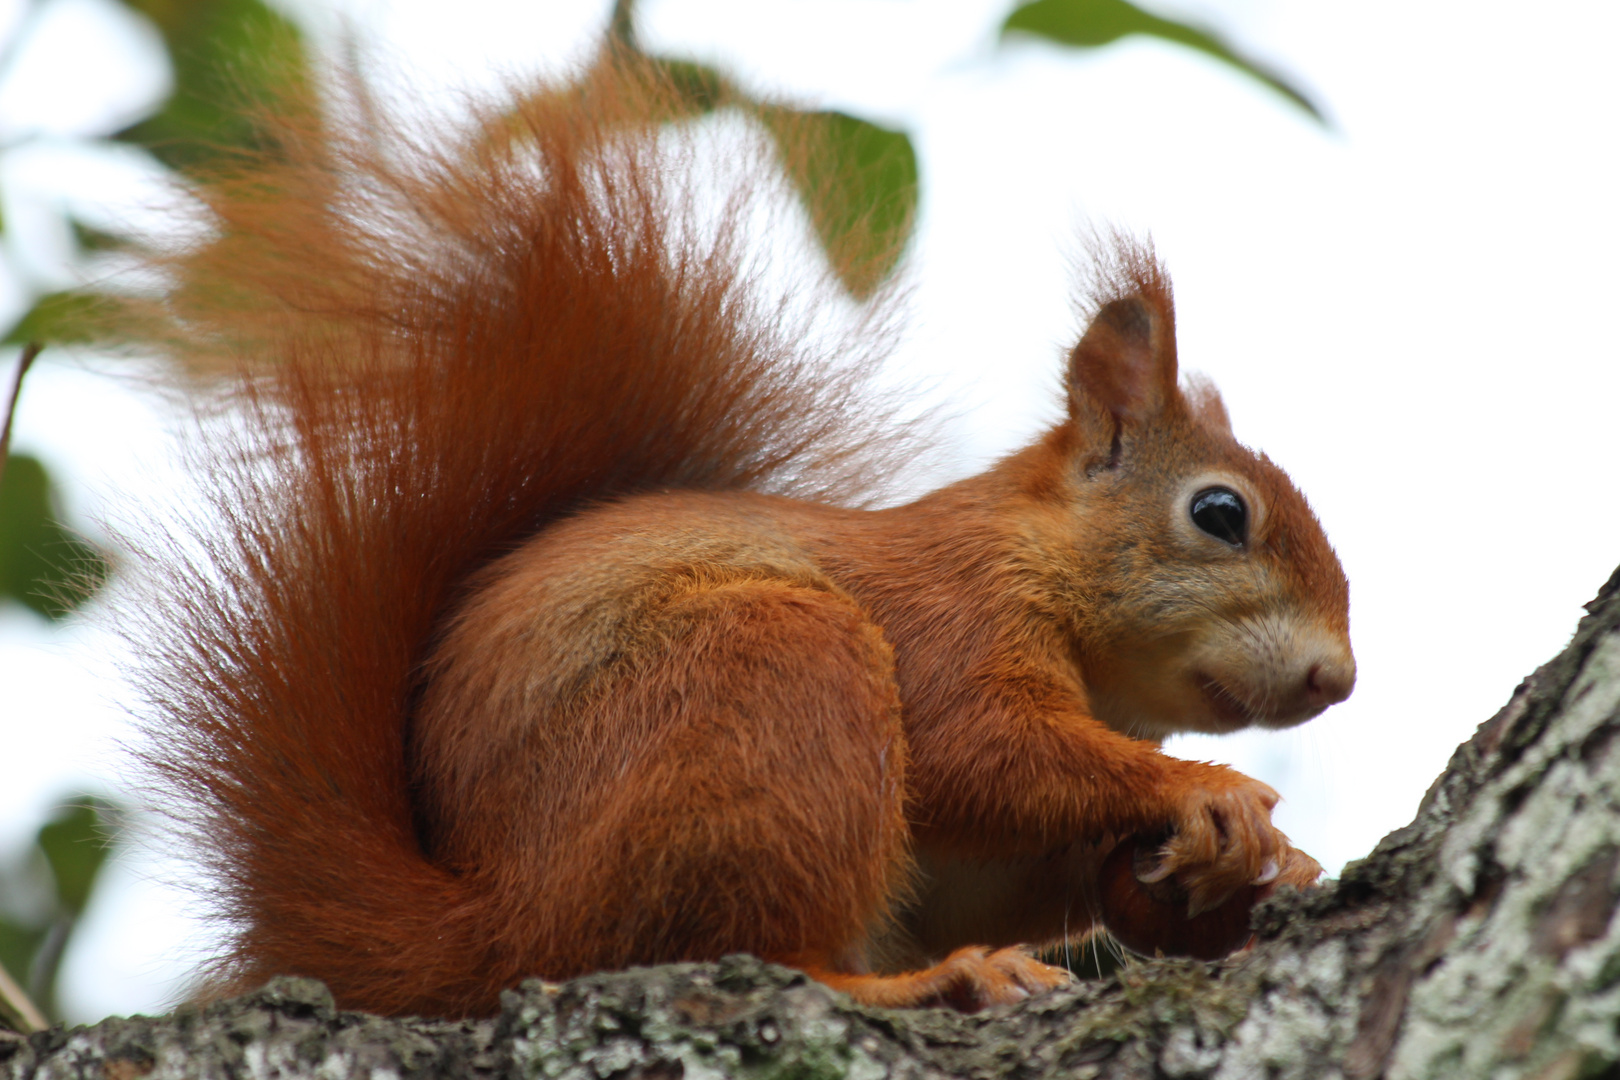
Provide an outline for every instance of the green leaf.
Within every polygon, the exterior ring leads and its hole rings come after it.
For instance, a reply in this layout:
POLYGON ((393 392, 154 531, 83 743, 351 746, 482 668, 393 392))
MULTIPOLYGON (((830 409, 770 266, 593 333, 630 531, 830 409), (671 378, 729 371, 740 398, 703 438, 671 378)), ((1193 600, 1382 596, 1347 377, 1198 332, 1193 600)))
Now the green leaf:
POLYGON ((39 830, 37 841, 49 864, 54 878, 57 900, 62 910, 75 919, 83 913, 97 877, 112 849, 112 807, 104 801, 90 797, 75 805, 65 807, 58 815, 39 830))
POLYGON ((61 618, 102 584, 110 572, 110 563, 98 549, 62 527, 52 512, 52 486, 43 464, 29 455, 11 454, 0 482, 0 598, 12 597, 49 619, 61 618))
POLYGON ((301 32, 293 22, 260 0, 124 0, 127 5, 152 19, 166 42, 175 74, 175 92, 159 112, 114 136, 145 147, 170 167, 193 172, 231 150, 265 150, 261 130, 253 115, 255 109, 273 108, 301 100, 300 91, 310 86, 309 62, 301 32))
POLYGON ((1080 47, 1099 47, 1133 34, 1153 36, 1204 52, 1256 79, 1286 97, 1320 123, 1327 127, 1326 117, 1306 94, 1262 63, 1245 56, 1214 33, 1143 11, 1125 0, 1035 0, 1012 11, 1002 25, 1002 36, 1022 31, 1060 43, 1080 47))
POLYGON ((96 342, 104 337, 96 331, 109 313, 107 309, 109 301, 85 292, 65 291, 45 295, 38 299, 33 307, 5 336, 0 345, 19 345, 34 342, 46 345, 82 344, 96 342))
MULTIPOLYGON (((893 271, 911 234, 918 202, 918 168, 909 136, 839 112, 802 110, 758 101, 734 86, 715 68, 698 63, 621 51, 604 55, 601 62, 614 65, 631 78, 647 78, 658 91, 649 96, 652 112, 625 117, 627 123, 666 123, 689 119, 726 107, 736 107, 757 117, 774 139, 782 167, 804 203, 819 240, 843 285, 856 297, 867 297, 893 271)), ((521 108, 512 113, 513 124, 497 131, 496 138, 522 137, 521 108)))
POLYGON ((859 299, 868 296, 893 271, 912 232, 919 196, 917 156, 907 135, 837 111, 803 111, 781 106, 757 105, 758 116, 777 141, 784 169, 803 199, 818 237, 846 289, 859 299))

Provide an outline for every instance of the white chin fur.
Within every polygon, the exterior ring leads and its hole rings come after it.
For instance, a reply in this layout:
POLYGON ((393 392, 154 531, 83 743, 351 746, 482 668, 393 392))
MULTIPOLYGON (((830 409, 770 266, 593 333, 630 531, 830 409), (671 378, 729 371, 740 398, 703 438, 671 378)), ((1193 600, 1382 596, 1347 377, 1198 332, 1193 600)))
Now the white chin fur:
POLYGON ((1354 661, 1344 639, 1316 622, 1297 615, 1271 613, 1221 624, 1191 650, 1185 661, 1188 681, 1200 698, 1201 711, 1211 718, 1217 730, 1232 730, 1249 725, 1283 729, 1304 722, 1347 696, 1354 682, 1354 661))

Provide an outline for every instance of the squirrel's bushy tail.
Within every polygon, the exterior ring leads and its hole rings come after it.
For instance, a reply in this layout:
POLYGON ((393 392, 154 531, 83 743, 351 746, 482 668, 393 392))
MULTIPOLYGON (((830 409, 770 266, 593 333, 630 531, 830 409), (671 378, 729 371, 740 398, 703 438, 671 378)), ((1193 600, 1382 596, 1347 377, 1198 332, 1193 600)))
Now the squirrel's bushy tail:
POLYGON ((513 898, 485 896, 424 858, 417 840, 406 766, 408 719, 421 661, 466 577, 553 520, 594 501, 655 488, 777 489, 826 494, 852 475, 868 438, 860 365, 804 351, 792 303, 761 303, 738 235, 748 199, 734 190, 690 200, 680 140, 650 122, 665 112, 659 86, 602 64, 579 84, 482 114, 467 136, 407 135, 351 87, 342 108, 289 108, 268 130, 266 152, 199 190, 212 218, 209 239, 168 262, 176 286, 165 301, 170 350, 210 378, 226 414, 204 421, 200 456, 214 511, 144 547, 151 587, 136 637, 145 661, 150 763, 183 826, 202 846, 216 877, 218 906, 236 937, 221 975, 236 983, 278 972, 320 976, 347 1008, 452 1015, 492 1011, 500 988, 529 973, 502 947, 513 898))

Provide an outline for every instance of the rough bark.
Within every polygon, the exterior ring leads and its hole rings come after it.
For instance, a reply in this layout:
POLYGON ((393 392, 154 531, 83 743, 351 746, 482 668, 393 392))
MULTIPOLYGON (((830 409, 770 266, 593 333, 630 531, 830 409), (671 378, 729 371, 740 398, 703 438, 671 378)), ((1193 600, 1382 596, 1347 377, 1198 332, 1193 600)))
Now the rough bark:
POLYGON ((507 996, 501 1017, 481 1022, 392 1021, 336 1011, 320 983, 286 978, 243 998, 156 1019, 110 1019, 93 1027, 0 1037, 0 1068, 7 1080, 312 1077, 321 1080, 413 1080, 417 1077, 559 1078, 898 1077, 1440 1078, 1620 1078, 1620 799, 1620 576, 1619 570, 1589 607, 1570 647, 1519 687, 1509 704, 1457 751, 1408 824, 1323 890, 1278 898, 1258 911, 1259 945, 1221 964, 1155 960, 1006 1009, 967 1018, 939 1010, 895 1012, 862 1008, 797 974, 747 958, 598 975, 555 987, 532 983, 507 996))

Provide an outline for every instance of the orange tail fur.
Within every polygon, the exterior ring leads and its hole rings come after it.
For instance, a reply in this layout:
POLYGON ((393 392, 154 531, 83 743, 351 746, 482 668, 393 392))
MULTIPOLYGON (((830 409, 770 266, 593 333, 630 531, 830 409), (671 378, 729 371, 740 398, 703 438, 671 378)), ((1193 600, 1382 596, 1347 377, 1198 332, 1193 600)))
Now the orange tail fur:
POLYGON ((518 898, 436 867, 422 853, 407 767, 407 721, 424 657, 469 576, 549 522, 598 500, 658 488, 844 493, 869 447, 860 368, 807 350, 795 320, 755 299, 737 233, 746 196, 732 192, 715 225, 686 209, 667 139, 656 145, 648 119, 661 111, 660 88, 603 67, 579 87, 486 115, 470 140, 404 135, 353 92, 348 120, 273 125, 270 152, 201 190, 216 231, 207 243, 174 258, 168 347, 199 370, 232 372, 219 392, 246 426, 205 425, 204 466, 225 537, 216 525, 145 545, 152 571, 138 642, 153 658, 147 683, 151 766, 216 872, 218 907, 236 936, 220 976, 237 984, 273 973, 308 973, 326 979, 341 1004, 379 1011, 455 1015, 489 1011, 500 987, 482 958, 501 955, 518 898))

